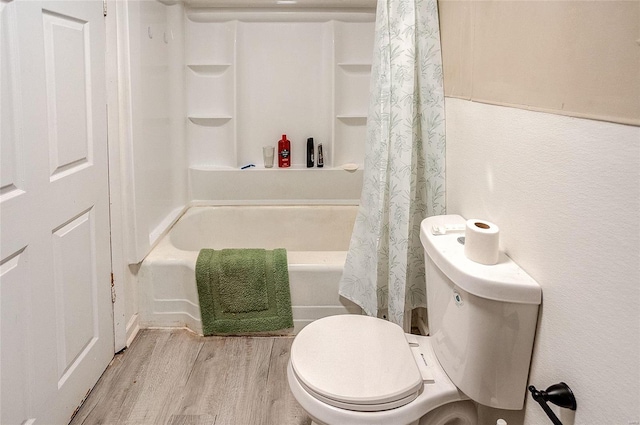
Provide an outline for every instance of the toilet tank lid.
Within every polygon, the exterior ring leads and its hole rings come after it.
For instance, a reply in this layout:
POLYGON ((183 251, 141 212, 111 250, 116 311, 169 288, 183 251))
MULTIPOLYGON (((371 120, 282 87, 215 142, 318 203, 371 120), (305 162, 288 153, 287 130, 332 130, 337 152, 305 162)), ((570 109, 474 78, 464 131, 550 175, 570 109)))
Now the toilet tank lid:
POLYGON ((458 215, 443 215, 425 218, 421 223, 420 238, 426 252, 438 268, 456 285, 462 289, 474 295, 482 298, 505 302, 528 304, 541 304, 541 286, 501 250, 498 263, 494 265, 484 265, 473 261, 467 258, 464 253, 464 245, 457 241, 459 237, 464 236, 464 232, 449 232, 443 235, 434 235, 432 231, 433 226, 458 226, 466 224, 466 220, 458 215))

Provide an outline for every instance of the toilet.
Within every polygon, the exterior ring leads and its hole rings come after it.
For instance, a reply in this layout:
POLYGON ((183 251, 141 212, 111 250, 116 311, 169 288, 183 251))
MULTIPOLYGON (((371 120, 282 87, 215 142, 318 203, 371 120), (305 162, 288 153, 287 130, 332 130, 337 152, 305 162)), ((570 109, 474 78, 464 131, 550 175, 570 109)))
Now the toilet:
POLYGON ((429 336, 405 334, 401 327, 382 319, 361 315, 342 315, 326 317, 313 322, 300 331, 293 342, 287 370, 289 386, 295 398, 317 425, 477 425, 477 404, 503 409, 521 410, 524 402, 541 292, 540 285, 502 252, 498 264, 489 266, 476 263, 466 258, 460 231, 433 235, 433 226, 464 226, 465 220, 457 215, 428 217, 421 224, 420 237, 425 253, 429 336))

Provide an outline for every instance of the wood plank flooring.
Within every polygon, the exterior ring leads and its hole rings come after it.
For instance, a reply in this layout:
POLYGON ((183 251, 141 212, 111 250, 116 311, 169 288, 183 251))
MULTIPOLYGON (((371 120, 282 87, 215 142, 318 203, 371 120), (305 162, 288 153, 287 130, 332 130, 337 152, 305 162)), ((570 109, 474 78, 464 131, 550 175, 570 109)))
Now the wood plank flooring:
POLYGON ((143 330, 125 352, 116 356, 69 425, 309 425, 311 421, 290 393, 286 376, 286 369, 292 337, 200 337, 186 330, 143 330))

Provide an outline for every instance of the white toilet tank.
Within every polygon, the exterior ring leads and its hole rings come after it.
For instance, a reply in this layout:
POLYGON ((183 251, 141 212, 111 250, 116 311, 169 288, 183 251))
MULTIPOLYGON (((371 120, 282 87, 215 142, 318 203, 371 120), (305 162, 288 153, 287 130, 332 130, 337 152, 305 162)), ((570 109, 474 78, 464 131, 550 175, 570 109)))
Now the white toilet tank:
POLYGON ((484 265, 469 260, 464 253, 464 245, 458 240, 465 232, 449 232, 443 235, 433 235, 432 226, 464 225, 465 219, 456 215, 428 217, 421 224, 421 239, 425 252, 428 316, 428 323, 434 350, 442 366, 455 385, 474 401, 487 406, 504 409, 521 410, 524 402, 539 305, 541 301, 541 289, 537 282, 501 251, 498 264, 484 265))

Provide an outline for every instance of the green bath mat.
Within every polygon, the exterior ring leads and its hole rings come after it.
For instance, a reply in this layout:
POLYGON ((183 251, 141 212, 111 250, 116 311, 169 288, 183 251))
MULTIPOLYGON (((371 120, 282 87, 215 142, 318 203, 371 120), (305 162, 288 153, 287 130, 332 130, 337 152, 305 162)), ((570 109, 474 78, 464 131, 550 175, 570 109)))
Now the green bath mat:
POLYGON ((262 249, 225 249, 221 250, 201 249, 196 265, 196 278, 204 335, 263 333, 291 328, 293 324, 289 284, 287 256, 285 249, 266 250, 262 249))

